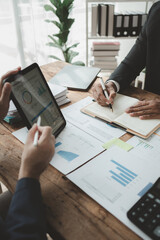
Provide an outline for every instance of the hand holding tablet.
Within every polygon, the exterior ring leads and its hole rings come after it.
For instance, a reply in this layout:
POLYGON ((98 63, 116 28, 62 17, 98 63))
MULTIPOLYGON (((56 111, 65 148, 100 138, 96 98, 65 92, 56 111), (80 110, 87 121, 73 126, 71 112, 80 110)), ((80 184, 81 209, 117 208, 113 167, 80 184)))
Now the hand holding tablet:
POLYGON ((51 92, 45 79, 38 65, 35 63, 15 74, 4 80, 4 82, 10 82, 12 89, 11 98, 16 106, 20 114, 24 120, 29 130, 35 122, 36 123, 39 116, 41 117, 41 126, 50 126, 52 129, 52 134, 56 136, 60 133, 65 126, 66 122, 60 110, 54 97, 51 92))

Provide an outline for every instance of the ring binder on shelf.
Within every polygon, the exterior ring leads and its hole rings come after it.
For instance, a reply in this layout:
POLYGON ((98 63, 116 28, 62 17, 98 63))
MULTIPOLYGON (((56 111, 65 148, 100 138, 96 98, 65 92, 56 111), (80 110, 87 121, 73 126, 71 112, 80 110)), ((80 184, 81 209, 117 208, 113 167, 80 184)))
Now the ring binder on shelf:
POLYGON ((121 14, 115 13, 114 18, 114 25, 113 36, 117 37, 121 37, 122 35, 122 28, 123 18, 123 14, 121 14))
POLYGON ((123 19, 122 34, 122 36, 127 37, 125 36, 129 36, 130 32, 130 14, 124 14, 123 19))
POLYGON ((132 13, 130 16, 131 20, 130 21, 130 34, 128 35, 133 36, 137 36, 138 34, 138 22, 139 14, 137 13, 132 13))

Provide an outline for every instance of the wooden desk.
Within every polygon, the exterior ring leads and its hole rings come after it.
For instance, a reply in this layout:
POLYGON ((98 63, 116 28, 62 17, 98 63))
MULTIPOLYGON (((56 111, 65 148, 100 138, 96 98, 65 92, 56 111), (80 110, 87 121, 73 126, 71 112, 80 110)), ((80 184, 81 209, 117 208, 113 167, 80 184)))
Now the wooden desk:
MULTIPOLYGON (((104 240, 108 239, 113 240, 129 240, 133 239, 136 240, 140 239, 137 235, 130 230, 117 219, 92 199, 66 178, 61 173, 51 166, 49 166, 42 175, 40 179, 43 198, 46 208, 46 215, 55 237, 54 239, 79 240, 83 239, 86 240, 104 240)), ((20 161, 23 148, 23 144, 18 141, 11 133, 14 130, 7 124, 0 124, 0 181, 2 181, 8 189, 14 192, 17 180, 18 173, 20 165, 20 161)), ((47 80, 48 80, 66 64, 59 62, 55 63, 51 63, 41 67, 42 70, 47 80)), ((155 94, 148 93, 139 89, 132 88, 124 92, 124 94, 143 99, 155 98, 155 94)), ((73 103, 89 95, 92 93, 92 88, 88 93, 75 91, 70 91, 68 95, 72 102, 73 103)), ((132 136, 126 133, 122 140, 126 140, 132 136)))

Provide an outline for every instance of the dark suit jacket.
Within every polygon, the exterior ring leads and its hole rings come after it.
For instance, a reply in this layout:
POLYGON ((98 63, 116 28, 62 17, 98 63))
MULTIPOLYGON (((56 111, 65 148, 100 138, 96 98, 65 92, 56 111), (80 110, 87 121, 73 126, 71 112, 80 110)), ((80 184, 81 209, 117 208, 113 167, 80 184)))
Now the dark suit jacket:
POLYGON ((43 210, 43 206, 39 182, 35 179, 25 178, 19 180, 16 187, 16 190, 13 196, 8 213, 5 223, 1 218, 0 222, 0 239, 5 240, 47 240, 46 235, 45 218, 43 210))
POLYGON ((111 75, 109 79, 117 81, 120 85, 121 89, 127 88, 130 84, 139 74, 146 66, 146 70, 145 89, 155 93, 160 94, 160 2, 156 2, 151 8, 149 12, 147 20, 141 32, 134 45, 126 57, 117 68, 111 75))

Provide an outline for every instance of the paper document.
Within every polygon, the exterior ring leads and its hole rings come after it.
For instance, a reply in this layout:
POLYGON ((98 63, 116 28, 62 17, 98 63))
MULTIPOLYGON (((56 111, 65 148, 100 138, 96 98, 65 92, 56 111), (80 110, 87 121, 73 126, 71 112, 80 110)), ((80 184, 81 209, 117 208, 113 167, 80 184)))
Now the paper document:
POLYGON ((126 152, 117 147, 113 147, 98 156, 78 169, 67 176, 70 180, 83 190, 86 193, 106 209, 121 221, 128 227, 144 239, 151 239, 147 236, 132 223, 130 221, 127 217, 126 213, 140 198, 152 185, 157 179, 159 177, 160 169, 160 162, 158 159, 153 162, 151 158, 146 162, 146 157, 143 158, 141 154, 138 158, 131 154, 131 152, 126 152))
MULTIPOLYGON (((66 174, 70 172, 81 165, 89 160, 104 150, 100 141, 98 140, 69 123, 68 122, 66 126, 56 139, 55 149, 55 153, 50 163, 53 166, 57 169, 64 174, 66 174)), ((27 134, 28 132, 27 128, 23 128, 19 130, 12 133, 12 134, 22 142, 25 143, 27 138, 27 134)))
POLYGON ((66 174, 83 164, 104 150, 102 146, 101 147, 101 142, 69 123, 68 122, 66 126, 64 129, 56 139, 55 149, 55 153, 53 158, 50 164, 64 174, 66 174))
POLYGON ((48 82, 48 85, 52 93, 55 98, 58 105, 60 106, 64 104, 69 103, 70 101, 67 96, 68 95, 66 95, 68 91, 67 88, 62 86, 58 85, 48 82))
MULTIPOLYGON (((150 161, 154 162, 155 160, 158 161, 159 159, 159 165, 160 163, 160 156, 159 158, 160 152, 160 145, 157 145, 158 142, 151 140, 153 141, 150 141, 146 140, 133 136, 135 137, 133 137, 126 142, 128 143, 134 147, 134 148, 129 151, 136 156, 138 158, 140 156, 144 156, 142 157, 146 159, 146 163, 150 162, 150 161)), ((154 140, 155 136, 153 133, 153 138, 154 140)), ((159 136, 159 140, 160 140, 160 138, 159 136)))
POLYGON ((145 138, 149 137, 154 131, 160 127, 160 120, 156 119, 142 120, 137 117, 132 117, 128 114, 125 113, 125 110, 129 107, 135 105, 138 101, 138 99, 119 94, 117 94, 113 105, 113 113, 108 106, 101 106, 96 102, 92 103, 85 107, 81 109, 81 111, 89 115, 102 119, 106 121, 112 122, 118 125, 127 129, 127 131, 139 136, 145 138))
POLYGON ((87 97, 76 103, 69 106, 61 110, 64 115, 66 120, 75 126, 79 128, 87 133, 91 135, 95 138, 99 140, 103 143, 113 138, 114 137, 119 137, 126 133, 125 131, 118 128, 114 127, 110 125, 105 122, 95 118, 91 118, 91 117, 85 114, 80 111, 83 107, 91 103, 93 98, 89 97, 87 97))
POLYGON ((11 100, 9 105, 9 109, 8 112, 17 112, 17 109, 12 100, 11 100))
POLYGON ((25 144, 26 142, 28 131, 27 127, 23 127, 25 128, 22 128, 16 131, 15 131, 11 133, 20 141, 25 144))
POLYGON ((160 151, 160 129, 158 130, 152 134, 149 138, 144 141, 147 142, 147 143, 153 145, 151 146, 155 146, 153 147, 158 151, 160 151))
POLYGON ((51 91, 55 98, 58 98, 62 96, 66 95, 67 91, 67 88, 62 86, 58 85, 48 82, 48 85, 51 91))

